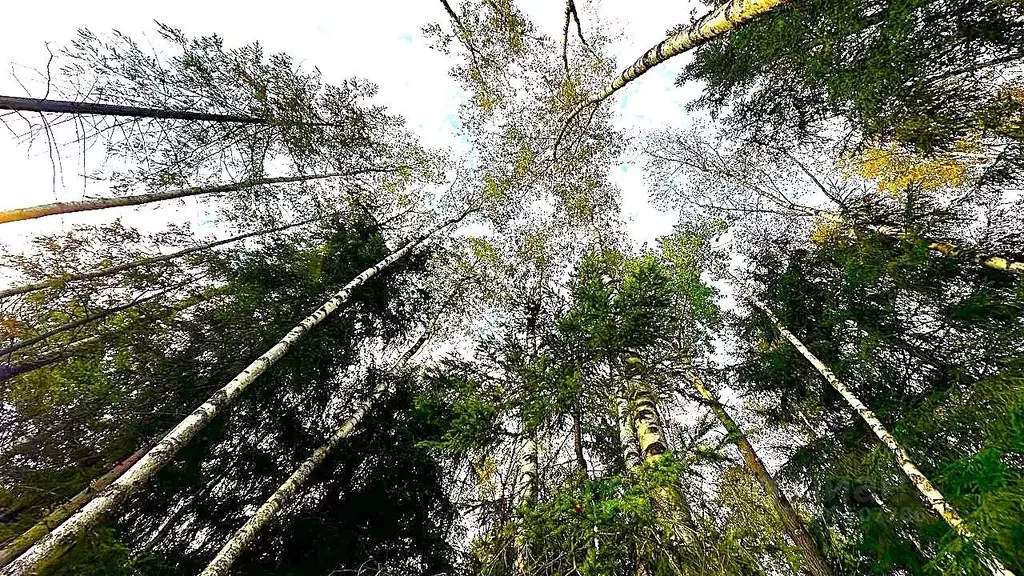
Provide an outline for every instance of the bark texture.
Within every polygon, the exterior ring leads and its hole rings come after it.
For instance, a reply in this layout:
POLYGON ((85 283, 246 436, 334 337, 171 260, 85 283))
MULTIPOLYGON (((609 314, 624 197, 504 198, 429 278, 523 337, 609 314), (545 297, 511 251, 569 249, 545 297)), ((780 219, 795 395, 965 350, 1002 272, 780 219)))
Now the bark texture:
POLYGON ((32 219, 59 214, 66 214, 118 207, 131 206, 200 195, 242 191, 255 186, 298 182, 370 173, 392 172, 398 168, 368 168, 356 170, 315 175, 304 175, 245 180, 240 182, 220 185, 194 187, 127 196, 65 202, 59 202, 23 208, 0 211, 0 224, 32 219))
POLYGON ((684 375, 717 417, 737 446, 747 467, 753 474, 779 516, 788 535, 803 552, 805 568, 814 576, 833 576, 834 572, 824 558, 793 505, 778 485, 743 432, 711 391, 705 386, 703 381, 692 367, 685 367, 684 375))
POLYGON ((0 110, 72 114, 77 115, 102 115, 128 117, 218 122, 228 122, 254 124, 268 124, 268 120, 264 118, 230 114, 214 114, 183 110, 160 109, 97 103, 66 101, 5 96, 0 96, 0 110))
POLYGON ((105 488, 118 478, 136 462, 153 446, 155 442, 140 449, 118 464, 105 474, 95 480, 65 503, 52 511, 41 520, 12 541, 0 551, 0 568, 5 567, 44 536, 49 533, 52 528, 59 525, 83 506, 98 492, 105 488))
POLYGON ((620 428, 619 432, 620 442, 624 459, 628 469, 633 469, 639 466, 642 462, 638 440, 631 419, 628 402, 625 398, 617 398, 618 419, 620 428))
POLYGON ((178 451, 206 426, 220 411, 233 403, 253 381, 283 356, 304 335, 335 311, 350 298, 353 291, 374 276, 411 252, 415 247, 429 238, 440 229, 460 221, 471 212, 467 211, 456 218, 437 224, 357 276, 320 307, 286 334, 279 342, 253 362, 170 431, 166 436, 127 471, 96 496, 91 501, 0 572, 1 576, 28 576, 51 554, 72 543, 87 530, 101 522, 106 515, 115 509, 133 492, 141 487, 176 455, 178 451))
POLYGON ((667 447, 662 429, 661 419, 658 413, 655 401, 649 390, 644 389, 637 396, 634 403, 632 418, 639 442, 640 452, 644 461, 651 462, 658 460, 666 451, 667 447))
MULTIPOLYGON (((789 331, 766 305, 754 296, 750 296, 751 303, 765 314, 782 336, 792 344, 817 370, 822 376, 847 402, 859 415, 880 441, 891 451, 897 464, 929 505, 950 527, 960 537, 981 544, 966 526, 956 510, 946 502, 944 497, 928 478, 919 470, 905 450, 872 411, 858 399, 856 395, 843 384, 828 367, 817 358, 793 333, 789 331)), ((1013 576, 1012 572, 1004 567, 1000 561, 990 555, 984 561, 993 576, 1013 576)))
POLYGON ((691 50, 740 26, 788 1, 789 0, 730 0, 705 15, 689 26, 661 41, 625 70, 600 92, 586 101, 571 112, 564 123, 556 142, 560 141, 569 123, 579 115, 587 106, 596 106, 616 92, 654 67, 670 58, 691 50))

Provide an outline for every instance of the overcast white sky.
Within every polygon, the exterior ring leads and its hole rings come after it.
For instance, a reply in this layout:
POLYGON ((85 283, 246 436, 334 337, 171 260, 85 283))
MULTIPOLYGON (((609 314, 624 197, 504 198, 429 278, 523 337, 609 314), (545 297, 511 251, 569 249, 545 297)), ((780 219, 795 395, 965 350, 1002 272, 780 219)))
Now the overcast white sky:
MULTIPOLYGON (((236 3, 190 0, 166 2, 55 0, 47 3, 44 12, 34 3, 16 2, 5 7, 0 32, 0 94, 25 95, 11 75, 12 66, 46 67, 46 41, 55 49, 67 43, 81 26, 103 34, 115 29, 134 37, 155 36, 154 19, 182 29, 189 35, 218 34, 234 46, 258 40, 271 52, 286 52, 308 67, 317 66, 331 84, 352 76, 366 77, 381 87, 376 102, 405 117, 426 145, 461 149, 455 119, 462 94, 448 74, 453 59, 430 48, 421 31, 428 22, 448 23, 442 5, 436 0, 387 0, 331 3, 293 0, 284 4, 236 3)), ((621 69, 662 38, 669 26, 688 20, 695 3, 646 0, 592 2, 585 0, 576 2, 585 21, 595 13, 623 37, 612 49, 621 69)), ((65 163, 65 186, 52 187, 53 172, 45 146, 38 146, 29 154, 5 131, 0 134, 0 168, 6 184, 0 195, 0 209, 82 198, 83 188, 73 161, 65 163)), ((619 127, 630 131, 688 124, 683 105, 694 91, 674 88, 672 80, 687 56, 682 56, 641 78, 609 103, 617 109, 619 127)), ((0 227, 0 244, 16 250, 32 235, 64 229, 78 223, 103 223, 119 216, 145 229, 170 220, 189 220, 201 225, 205 218, 196 202, 170 202, 146 207, 111 210, 10 224, 0 227)), ((676 216, 651 209, 639 166, 625 162, 610 175, 623 191, 623 216, 637 241, 648 242, 670 231, 676 216)), ((560 0, 520 0, 517 4, 548 36, 560 37, 564 7, 560 0)))

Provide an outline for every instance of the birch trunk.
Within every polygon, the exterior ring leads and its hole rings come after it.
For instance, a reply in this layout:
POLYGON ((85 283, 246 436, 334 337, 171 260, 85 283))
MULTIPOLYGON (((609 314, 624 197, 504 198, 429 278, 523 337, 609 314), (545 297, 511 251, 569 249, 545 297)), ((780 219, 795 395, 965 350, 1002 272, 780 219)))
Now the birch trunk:
POLYGON ((781 489, 739 427, 718 400, 705 385, 697 373, 690 367, 685 367, 684 374, 718 419, 737 445, 747 467, 753 474, 779 516, 787 533, 796 545, 802 550, 806 569, 814 576, 833 576, 834 573, 824 558, 793 505, 781 489))
POLYGON ((642 461, 639 448, 639 444, 631 419, 628 402, 625 398, 620 397, 616 399, 617 404, 619 427, 619 435, 620 443, 624 459, 628 470, 631 470, 641 465, 642 461))
MULTIPOLYGON (((768 307, 758 299, 751 295, 750 300, 752 304, 766 314, 779 333, 795 347, 817 370, 822 376, 847 402, 859 415, 876 436, 892 453, 897 464, 924 499, 958 536, 982 546, 983 543, 977 540, 966 526, 956 510, 946 502, 942 494, 911 460, 909 455, 872 411, 857 398, 835 375, 829 368, 810 352, 796 336, 788 330, 768 307)), ((994 576, 1014 576, 1012 572, 1004 567, 1000 561, 993 556, 987 555, 982 561, 994 576)))
POLYGON ((115 466, 104 475, 94 480, 86 487, 65 503, 52 511, 34 525, 4 547, 0 552, 0 568, 5 567, 49 532, 53 527, 57 526, 81 508, 98 492, 105 488, 118 478, 145 454, 155 443, 155 441, 143 447, 115 466))
POLYGON ((639 443, 640 453, 645 462, 655 462, 666 452, 667 448, 662 429, 661 420, 653 397, 649 391, 645 389, 639 393, 635 400, 632 415, 634 425, 639 443))
POLYGON ((352 292, 377 274, 408 254, 419 244, 429 239, 434 233, 465 218, 471 212, 467 210, 454 219, 439 223, 357 276, 320 307, 291 330, 275 345, 253 362, 170 431, 166 436, 127 471, 80 510, 47 535, 1 572, 0 576, 28 576, 52 553, 73 542, 88 529, 96 525, 109 513, 122 503, 128 495, 141 487, 164 466, 171 461, 178 451, 197 434, 223 409, 229 406, 265 371, 287 353, 300 338, 334 312, 351 297, 352 292))
MULTIPOLYGON (((339 427, 335 433, 295 470, 292 474, 238 531, 234 533, 199 576, 223 576, 228 574, 233 563, 299 488, 303 486, 313 472, 343 439, 348 437, 365 416, 367 412, 380 397, 389 392, 389 383, 381 382, 374 390, 369 400, 365 402, 339 427)), ((396 368, 401 368, 419 351, 429 336, 427 329, 400 358, 396 364, 396 368)))
MULTIPOLYGON (((334 434, 294 471, 290 476, 238 531, 232 535, 210 563, 199 576, 223 576, 228 574, 233 563, 266 525, 270 522, 281 508, 308 479, 313 472, 342 440, 349 436, 364 416, 372 402, 368 402, 362 406, 336 430, 334 434)), ((375 396, 384 392, 383 386, 375 390, 375 396)))
POLYGON ((69 275, 48 279, 40 282, 14 287, 0 291, 0 299, 16 295, 20 295, 58 286, 71 282, 95 279, 112 275, 145 266, 168 261, 253 237, 282 231, 314 222, 318 219, 308 219, 299 222, 269 229, 251 232, 185 249, 165 255, 141 259, 91 272, 69 275))
POLYGON ((370 173, 394 172, 396 167, 368 168, 356 170, 315 175, 305 175, 245 180, 240 182, 220 185, 194 187, 128 196, 54 203, 22 208, 0 211, 0 224, 32 219, 59 214, 65 214, 119 207, 132 206, 199 195, 242 191, 255 186, 298 182, 370 173))
MULTIPOLYGON (((524 483, 524 488, 521 503, 528 506, 534 503, 536 496, 537 473, 538 465, 538 445, 533 436, 529 435, 525 441, 524 450, 520 463, 520 474, 524 483)), ((516 541, 515 574, 521 576, 528 574, 530 566, 530 557, 529 542, 521 524, 517 530, 516 541)))
MULTIPOLYGON (((652 464, 661 459, 668 449, 668 445, 664 435, 662 423, 654 397, 649 388, 645 386, 639 388, 633 404, 632 421, 637 434, 641 456, 646 463, 652 464)), ((675 485, 663 485, 654 489, 651 496, 658 516, 671 526, 676 545, 687 545, 693 542, 696 535, 693 529, 693 522, 689 507, 685 497, 675 485)))
POLYGON ((563 136, 568 124, 589 106, 598 105, 613 94, 654 67, 670 58, 691 50, 727 33, 759 16, 785 3, 788 0, 730 0, 706 14, 686 28, 666 38, 650 49, 633 64, 623 71, 607 86, 601 92, 590 98, 571 112, 563 124, 555 144, 556 148, 563 136))

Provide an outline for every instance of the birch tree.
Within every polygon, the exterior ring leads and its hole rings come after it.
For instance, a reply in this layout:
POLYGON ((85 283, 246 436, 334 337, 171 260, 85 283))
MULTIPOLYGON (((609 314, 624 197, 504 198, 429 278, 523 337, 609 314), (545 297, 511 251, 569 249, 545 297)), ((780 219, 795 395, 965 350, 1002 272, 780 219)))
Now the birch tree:
MULTIPOLYGON (((802 342, 785 327, 770 309, 755 296, 749 296, 750 303, 765 314, 783 337, 790 342, 858 414, 877 437, 892 453, 897 465, 920 493, 922 498, 950 527, 959 536, 969 541, 975 539, 972 530, 965 525, 958 512, 950 506, 943 495, 925 475, 921 472, 904 449, 872 411, 866 406, 845 386, 838 379, 832 371, 804 346, 802 342)), ((1014 573, 1009 571, 1000 560, 987 553, 982 546, 983 563, 992 574, 999 576, 1010 576, 1014 573)))
POLYGON ((55 551, 74 539, 89 527, 95 525, 120 504, 131 491, 136 490, 173 458, 175 454, 223 409, 242 393, 251 383, 271 365, 283 356, 296 341, 340 307, 350 296, 352 291, 381 271, 408 254, 418 245, 443 228, 461 220, 467 215, 468 211, 456 218, 438 223, 358 276, 293 329, 281 340, 207 400, 188 417, 176 426, 129 470, 96 496, 85 506, 5 568, 3 575, 26 574, 55 551))

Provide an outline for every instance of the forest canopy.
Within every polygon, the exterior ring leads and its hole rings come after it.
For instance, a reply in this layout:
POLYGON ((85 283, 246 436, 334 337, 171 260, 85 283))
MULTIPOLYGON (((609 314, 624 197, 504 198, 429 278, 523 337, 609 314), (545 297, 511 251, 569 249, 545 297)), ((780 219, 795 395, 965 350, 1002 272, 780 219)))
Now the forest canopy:
MULTIPOLYGON (((0 120, 13 147, 48 159, 52 180, 75 192, 40 204, 14 197, 0 214, 0 372, 0 576, 228 574, 762 576, 920 575, 1024 575, 1024 5, 1020 0, 733 0, 692 6, 693 14, 618 62, 622 32, 595 0, 524 7, 511 0, 437 0, 420 33, 462 96, 450 124, 459 148, 438 147, 421 126, 383 104, 375 77, 326 75, 313 61, 264 48, 270 39, 195 35, 164 22, 142 31, 81 30, 48 50, 43 89, 0 95, 0 120), (644 79, 666 71, 676 83, 663 97, 677 116, 636 128, 622 122, 627 98, 651 89, 644 79), (639 202, 672 224, 651 242, 627 209, 639 202), (643 174, 634 187, 619 177, 630 170, 643 174)), ((630 18, 665 20, 660 14, 635 10, 630 18)))

